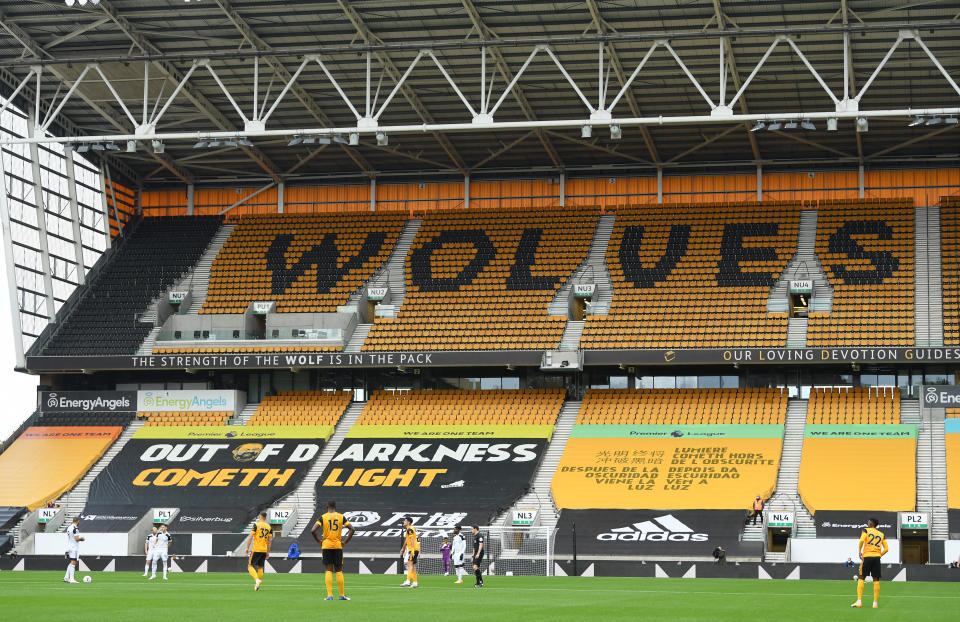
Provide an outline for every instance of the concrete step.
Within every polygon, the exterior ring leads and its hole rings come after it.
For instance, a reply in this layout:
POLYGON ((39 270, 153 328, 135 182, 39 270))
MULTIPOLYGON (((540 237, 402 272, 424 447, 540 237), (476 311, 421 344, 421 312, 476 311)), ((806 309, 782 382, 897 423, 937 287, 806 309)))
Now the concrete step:
POLYGON ((343 352, 361 352, 363 344, 373 325, 372 323, 358 324, 356 329, 345 347, 343 352))

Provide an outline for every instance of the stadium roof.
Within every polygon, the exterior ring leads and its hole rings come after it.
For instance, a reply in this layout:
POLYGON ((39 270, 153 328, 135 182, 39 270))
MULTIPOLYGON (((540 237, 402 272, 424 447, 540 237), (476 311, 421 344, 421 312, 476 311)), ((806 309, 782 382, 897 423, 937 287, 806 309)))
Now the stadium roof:
POLYGON ((230 184, 283 179, 295 184, 321 180, 348 182, 368 177, 433 179, 565 173, 570 175, 653 174, 661 170, 719 171, 750 167, 859 167, 957 166, 960 150, 955 113, 927 114, 918 124, 908 110, 960 107, 960 1, 848 0, 761 3, 751 0, 590 0, 571 2, 452 0, 389 1, 385 0, 101 0, 67 8, 62 0, 0 0, 0 81, 8 94, 20 85, 18 104, 30 110, 37 81, 30 68, 42 64, 40 116, 63 104, 48 129, 59 136, 136 136, 136 152, 114 151, 105 155, 129 183, 150 188, 196 181, 230 184), (382 106, 399 82, 400 86, 377 121, 386 135, 387 145, 378 145, 372 125, 351 146, 349 132, 382 106), (751 130, 756 119, 730 115, 766 115, 765 123, 810 120, 816 129, 751 130), (344 129, 330 144, 293 137, 322 127, 344 129), (608 116, 602 114, 646 56, 647 60, 608 116), (483 117, 485 91, 488 114, 517 74, 519 78, 492 117, 483 117), (262 127, 258 123, 290 82, 290 87, 262 127), (754 78, 732 106, 727 105, 759 64, 754 78), (610 126, 625 118, 620 139, 612 138, 610 126), (591 109, 597 109, 590 137, 580 126, 591 118, 591 109), (826 129, 831 115, 839 118, 837 131, 826 129), (849 106, 868 83, 857 110, 849 106), (365 111, 368 83, 373 113, 365 111))

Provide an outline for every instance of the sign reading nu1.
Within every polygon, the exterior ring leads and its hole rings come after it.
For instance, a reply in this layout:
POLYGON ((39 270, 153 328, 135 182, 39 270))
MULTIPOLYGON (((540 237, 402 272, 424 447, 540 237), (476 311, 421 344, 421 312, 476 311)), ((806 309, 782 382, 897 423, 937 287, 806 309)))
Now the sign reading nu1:
POLYGON ((790 280, 790 293, 812 293, 812 280, 808 279, 804 279, 800 280, 790 280))
POLYGON ((922 406, 929 408, 947 408, 960 407, 960 387, 956 386, 935 385, 935 386, 924 385, 922 388, 922 406))
POLYGON ((183 302, 187 295, 188 291, 176 290, 169 291, 168 300, 170 304, 179 304, 183 302))
POLYGON ((252 311, 254 315, 264 315, 269 313, 274 304, 273 302, 263 301, 252 302, 252 311))

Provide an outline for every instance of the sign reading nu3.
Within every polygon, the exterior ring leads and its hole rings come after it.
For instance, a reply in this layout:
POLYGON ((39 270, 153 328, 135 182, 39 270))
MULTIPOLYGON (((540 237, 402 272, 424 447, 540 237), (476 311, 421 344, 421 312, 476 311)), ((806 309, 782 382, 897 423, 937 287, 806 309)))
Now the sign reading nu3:
POLYGON ((156 390, 152 391, 139 391, 137 395, 137 411, 160 412, 193 411, 207 412, 216 411, 235 411, 237 403, 236 391, 220 390, 156 390))

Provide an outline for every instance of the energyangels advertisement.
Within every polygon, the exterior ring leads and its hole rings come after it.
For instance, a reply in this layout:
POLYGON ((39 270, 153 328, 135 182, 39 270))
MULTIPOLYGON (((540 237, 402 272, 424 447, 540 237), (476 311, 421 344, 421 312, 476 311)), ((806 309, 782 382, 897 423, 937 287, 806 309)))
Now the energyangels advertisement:
POLYGON ((574 428, 552 481, 552 490, 555 502, 559 508, 587 509, 673 508, 678 510, 711 509, 745 509, 756 495, 769 496, 775 488, 782 447, 783 425, 723 426, 655 426, 579 425, 574 428))
POLYGON ((239 426, 217 427, 142 427, 91 485, 89 503, 97 505, 143 505, 151 507, 229 507, 249 510, 265 507, 295 489, 320 453, 332 430, 329 426, 259 427, 247 430, 239 426))

